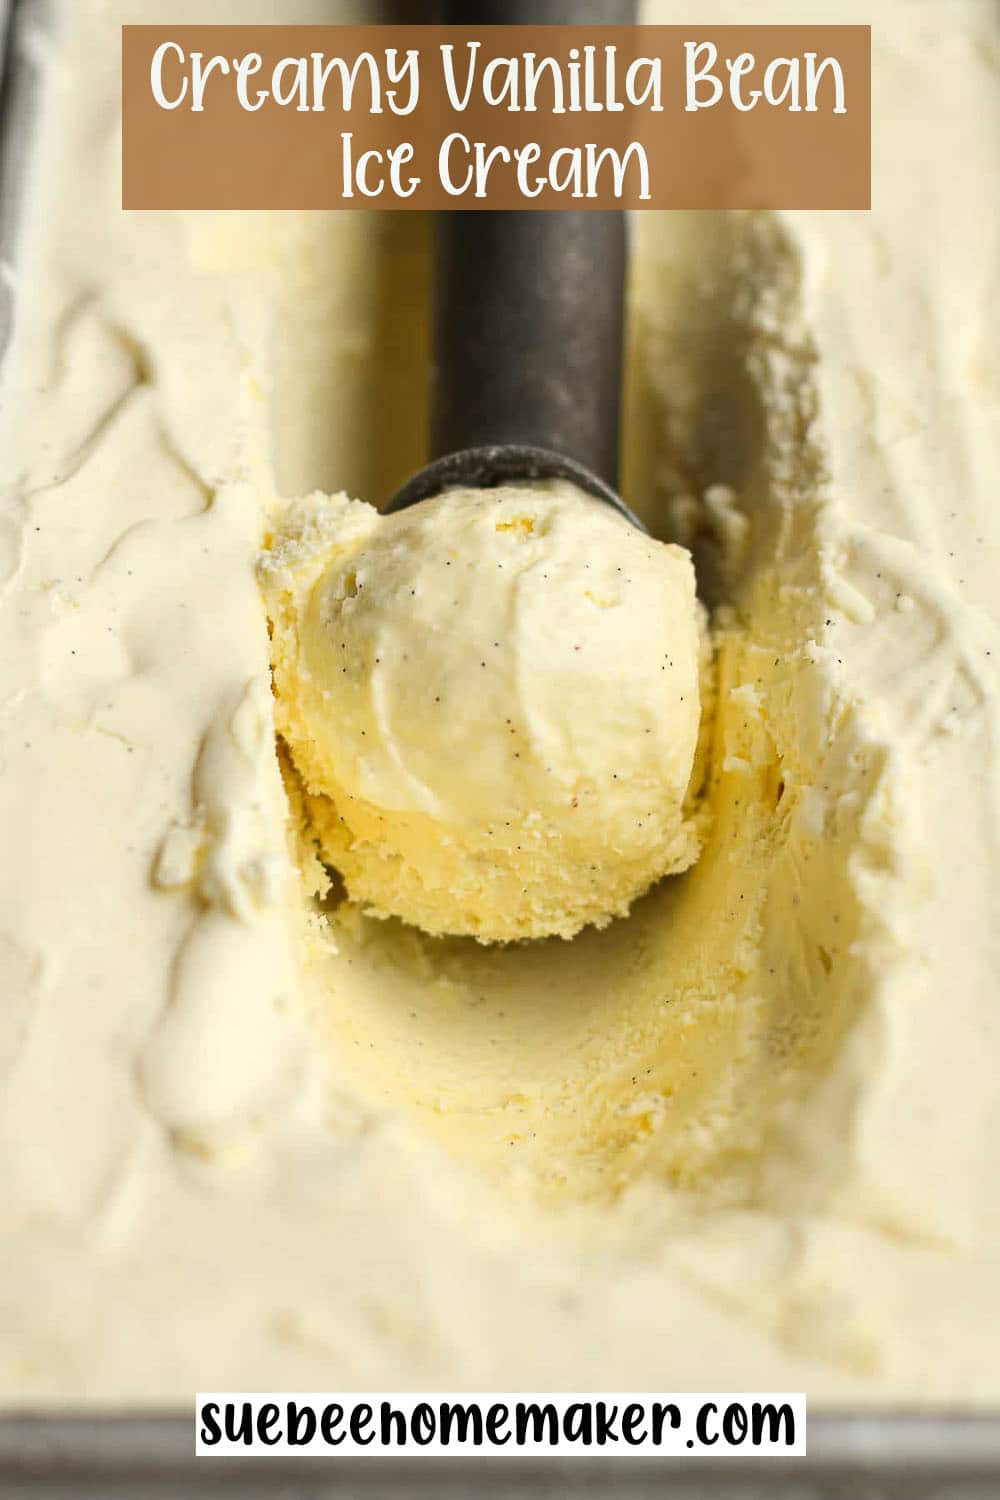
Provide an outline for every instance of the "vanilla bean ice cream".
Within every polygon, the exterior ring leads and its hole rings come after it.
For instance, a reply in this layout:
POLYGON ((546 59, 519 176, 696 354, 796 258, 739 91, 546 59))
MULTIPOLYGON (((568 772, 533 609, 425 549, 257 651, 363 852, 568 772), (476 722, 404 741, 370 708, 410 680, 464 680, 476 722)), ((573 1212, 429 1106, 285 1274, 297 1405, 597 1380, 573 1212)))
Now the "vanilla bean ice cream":
POLYGON ((397 915, 432 933, 468 933, 485 941, 573 934, 588 922, 602 927, 662 875, 687 869, 699 849, 688 797, 699 731, 699 631, 693 565, 687 552, 649 538, 605 504, 559 481, 485 491, 454 490, 383 520, 372 507, 318 496, 293 510, 261 567, 273 625, 277 724, 311 798, 311 817, 322 854, 344 879, 349 896, 375 915, 397 915))
MULTIPOLYGON (((57 41, 32 46, 48 90, 15 280, 17 327, 3 367, 0 461, 0 1394, 10 1408, 190 1407, 191 1391, 807 1391, 812 1418, 822 1406, 983 1406, 1000 1401, 1000 1029, 1000 560, 997 246, 1000 235, 1000 21, 992 0, 840 5, 837 20, 872 23, 873 211, 635 215, 621 489, 650 538, 566 492, 453 496, 388 521, 372 508, 426 461, 431 234, 420 214, 122 213, 120 206, 120 23, 274 22, 275 0, 73 0, 57 41), (574 930, 575 936, 484 944, 474 936, 574 930), (699 649, 687 553, 709 618, 699 649), (591 887, 587 850, 607 842, 591 887)), ((284 22, 392 20, 360 0, 287 0, 284 22)), ((819 0, 760 0, 755 22, 827 20, 819 0)), ((648 0, 645 21, 690 22, 691 4, 648 0)), ((717 0, 703 20, 745 23, 743 0, 717 0)))

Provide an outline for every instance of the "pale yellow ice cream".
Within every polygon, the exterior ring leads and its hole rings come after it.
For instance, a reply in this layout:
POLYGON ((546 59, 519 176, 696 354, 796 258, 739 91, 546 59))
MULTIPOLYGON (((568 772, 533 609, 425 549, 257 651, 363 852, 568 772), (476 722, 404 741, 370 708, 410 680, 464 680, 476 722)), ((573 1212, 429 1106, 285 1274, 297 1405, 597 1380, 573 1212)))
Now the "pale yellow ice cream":
POLYGON ((325 860, 343 876, 349 896, 375 915, 397 915, 427 931, 474 935, 484 941, 573 935, 588 922, 602 927, 662 875, 684 870, 697 858, 698 842, 688 798, 699 728, 699 633, 693 564, 687 551, 649 538, 608 506, 563 482, 483 491, 455 490, 384 519, 370 506, 317 496, 293 509, 260 568, 272 619, 276 720, 310 796, 309 818, 325 860))
MULTIPOLYGON (((837 19, 872 25, 872 213, 645 214, 634 220, 622 491, 656 537, 692 548, 716 661, 698 862, 636 900, 627 916, 563 939, 487 946, 368 916, 326 880, 296 777, 281 778, 260 552, 313 490, 385 497, 425 460, 429 227, 415 214, 122 214, 118 114, 121 22, 274 21, 272 0, 75 0, 57 52, 0 421, 0 1398, 18 1407, 190 1407, 192 1390, 490 1390, 807 1391, 812 1425, 823 1407, 996 1405, 1000 1400, 1000 1028, 1000 508, 999 298, 1000 32, 993 0, 850 0, 837 19)), ((376 10, 338 0, 287 0, 283 21, 363 21, 376 10)), ((830 18, 820 0, 762 0, 754 20, 798 24, 830 18)), ((649 0, 646 21, 690 23, 690 3, 649 0)), ((704 21, 745 22, 745 0, 716 0, 704 21)))

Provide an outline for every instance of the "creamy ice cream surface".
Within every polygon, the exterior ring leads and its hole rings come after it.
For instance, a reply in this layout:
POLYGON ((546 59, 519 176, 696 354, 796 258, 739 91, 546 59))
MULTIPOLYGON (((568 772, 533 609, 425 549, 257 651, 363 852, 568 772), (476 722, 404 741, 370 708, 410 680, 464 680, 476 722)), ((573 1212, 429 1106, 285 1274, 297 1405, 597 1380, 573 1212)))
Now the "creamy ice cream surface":
POLYGON ((382 520, 371 507, 318 497, 294 508, 260 569, 272 617, 277 724, 309 795, 309 812, 323 856, 343 876, 349 896, 375 914, 399 916, 431 933, 473 934, 485 941, 573 934, 589 922, 603 927, 662 875, 687 869, 699 848, 688 798, 699 728, 699 632, 693 567, 688 553, 649 538, 599 500, 559 482, 486 491, 455 490, 382 520))
MULTIPOLYGON (((37 47, 49 91, 16 287, 17 334, 4 363, 0 471, 0 1391, 8 1406, 179 1406, 200 1390, 806 1390, 812 1406, 997 1403, 1000 1227, 997 989, 1000 976, 1000 548, 996 258, 1000 158, 1000 31, 990 0, 841 7, 837 19, 873 24, 873 211, 635 216, 622 489, 655 542, 562 495, 453 498, 390 523, 371 508, 425 462, 430 233, 418 214, 122 214, 120 204, 120 22, 274 21, 274 0, 76 0, 58 42, 37 47), (487 944, 370 913, 438 899, 399 872, 434 846, 440 884, 464 878, 482 841, 481 769, 521 817, 540 810, 555 833, 512 901, 486 856, 462 909, 530 924, 590 888, 560 874, 607 818, 630 873, 574 937, 487 944), (682 807, 694 750, 695 640, 689 567, 709 614, 694 828, 682 807), (599 587, 566 598, 600 528, 599 587), (478 586, 489 559, 525 570, 518 587, 478 586), (435 759, 437 695, 462 754, 435 759), (639 776, 586 797, 624 752, 639 776), (566 568, 558 605, 536 573, 566 568), (653 644, 674 663, 652 693, 653 644), (648 846, 627 824, 659 818, 648 846)), ((364 4, 295 0, 283 21, 380 19, 364 4)), ((769 0, 754 21, 828 20, 819 4, 769 0)), ((691 6, 650 0, 646 20, 690 22, 691 6)), ((702 20, 745 22, 746 5, 720 0, 702 20)))

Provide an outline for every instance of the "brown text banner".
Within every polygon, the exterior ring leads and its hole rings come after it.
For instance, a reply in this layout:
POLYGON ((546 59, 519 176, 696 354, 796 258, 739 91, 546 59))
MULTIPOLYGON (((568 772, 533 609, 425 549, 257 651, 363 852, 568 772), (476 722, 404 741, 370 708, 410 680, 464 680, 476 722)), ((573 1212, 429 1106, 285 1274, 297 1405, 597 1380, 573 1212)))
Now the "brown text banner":
POLYGON ((128 208, 495 208, 866 208, 870 206, 870 28, 859 26, 624 27, 242 26, 123 26, 123 207, 128 208))

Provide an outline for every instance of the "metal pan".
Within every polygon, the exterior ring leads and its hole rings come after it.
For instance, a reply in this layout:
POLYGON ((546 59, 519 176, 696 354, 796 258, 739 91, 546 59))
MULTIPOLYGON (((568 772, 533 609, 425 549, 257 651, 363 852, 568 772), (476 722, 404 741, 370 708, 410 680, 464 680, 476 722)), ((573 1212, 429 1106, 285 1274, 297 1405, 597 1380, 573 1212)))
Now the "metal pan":
POLYGON ((799 1460, 729 1458, 663 1461, 467 1460, 195 1460, 192 1416, 15 1417, 0 1423, 0 1500, 37 1491, 52 1500, 140 1500, 173 1495, 195 1500, 237 1495, 243 1500, 321 1500, 334 1496, 372 1500, 464 1500, 472 1494, 490 1500, 603 1500, 609 1493, 627 1500, 653 1500, 666 1494, 673 1500, 995 1500, 1000 1492, 1000 1420, 990 1416, 872 1413, 826 1413, 813 1418, 808 1429, 809 1457, 799 1460))

